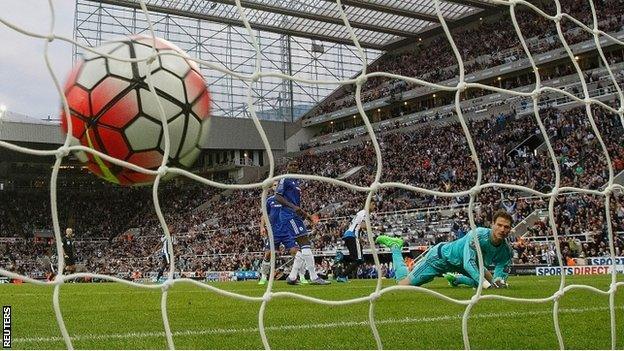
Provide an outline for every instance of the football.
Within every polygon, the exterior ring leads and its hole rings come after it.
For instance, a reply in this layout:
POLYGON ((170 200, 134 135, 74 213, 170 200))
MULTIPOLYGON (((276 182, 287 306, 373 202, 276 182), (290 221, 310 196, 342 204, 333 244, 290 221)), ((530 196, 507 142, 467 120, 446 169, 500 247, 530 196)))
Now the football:
MULTIPOLYGON (((61 127, 64 133, 68 133, 68 118, 72 121, 71 139, 73 146, 78 143, 118 159, 152 170, 157 170, 162 164, 165 147, 163 122, 157 99, 163 105, 170 138, 170 152, 167 166, 190 168, 200 154, 200 143, 206 135, 211 102, 210 95, 198 66, 184 51, 164 39, 141 36, 134 36, 116 41, 107 42, 93 49, 104 55, 87 52, 71 71, 65 83, 64 90, 70 112, 69 116, 61 112, 61 127), (157 95, 150 92, 148 84, 148 69, 157 95), (153 46, 159 54, 154 62, 147 64, 148 59, 153 53, 153 46), (138 62, 120 61, 139 58, 138 62)), ((138 172, 116 165, 90 153, 76 152, 76 156, 83 161, 91 172, 108 181, 122 185, 142 185, 152 183, 156 176, 138 172)))

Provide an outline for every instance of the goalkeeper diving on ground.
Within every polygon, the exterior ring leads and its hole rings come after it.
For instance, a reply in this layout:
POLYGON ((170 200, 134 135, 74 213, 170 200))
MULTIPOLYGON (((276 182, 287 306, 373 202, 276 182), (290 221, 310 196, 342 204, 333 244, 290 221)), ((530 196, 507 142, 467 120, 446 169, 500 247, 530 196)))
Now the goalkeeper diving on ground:
POLYGON ((402 253, 403 239, 382 235, 376 238, 377 243, 390 248, 395 269, 395 278, 399 285, 407 285, 420 286, 433 280, 435 276, 443 275, 449 282, 453 286, 465 285, 477 288, 480 280, 480 273, 475 245, 473 238, 476 234, 482 252, 485 268, 484 287, 507 287, 507 281, 508 269, 511 264, 512 250, 506 239, 510 233, 512 220, 511 216, 505 210, 499 210, 493 215, 491 228, 478 227, 460 239, 450 242, 439 243, 430 248, 423 259, 409 272, 407 267, 403 260, 402 253), (494 273, 490 272, 486 267, 494 265, 494 273), (447 272, 459 272, 458 276, 447 272))

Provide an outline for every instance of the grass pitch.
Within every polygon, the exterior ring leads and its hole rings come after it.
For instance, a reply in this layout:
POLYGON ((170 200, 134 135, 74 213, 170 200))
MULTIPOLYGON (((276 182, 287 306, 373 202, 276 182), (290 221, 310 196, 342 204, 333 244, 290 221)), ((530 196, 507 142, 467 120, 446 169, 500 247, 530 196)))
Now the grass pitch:
MULTIPOLYGON (((167 348, 160 308, 161 290, 138 289, 115 283, 67 284, 62 286, 60 297, 62 313, 75 349, 160 349, 167 348)), ((259 302, 248 302, 223 296, 182 282, 170 288, 167 302, 169 319, 176 348, 193 349, 263 349, 258 328, 259 302)), ((270 301, 265 314, 265 327, 271 347, 277 349, 373 349, 377 347, 368 323, 369 302, 333 307, 290 298, 279 297, 270 301)), ((463 349, 461 323, 464 307, 424 293, 408 291, 386 293, 375 302, 375 315, 380 335, 385 349, 463 349)), ((471 347, 476 349, 559 349, 553 322, 553 303, 512 303, 487 299, 478 303, 471 312, 468 327, 471 347)), ((66 349, 55 319, 52 304, 52 287, 43 287, 26 284, 20 286, 0 285, 0 304, 12 306, 12 325, 13 349, 66 349)), ((559 318, 565 346, 569 349, 611 349, 609 302, 608 296, 585 290, 573 289, 561 298, 559 318)), ((288 286, 282 281, 275 284, 274 291, 288 291, 328 300, 340 300, 367 296, 374 290, 375 280, 356 280, 346 284, 334 283, 330 286, 288 286)), ((543 298, 551 295, 559 288, 559 277, 510 277, 511 288, 504 290, 483 291, 487 294, 501 294, 514 297, 543 298)), ((254 282, 212 283, 221 289, 256 297, 262 296, 266 290, 254 282)), ((475 292, 469 288, 450 288, 441 278, 426 286, 449 297, 468 299, 475 292)), ((624 348, 624 289, 620 288, 616 295, 617 349, 624 348)), ((566 278, 566 284, 585 284, 607 291, 611 276, 572 276, 566 278)), ((384 279, 384 286, 394 285, 393 281, 384 279)))

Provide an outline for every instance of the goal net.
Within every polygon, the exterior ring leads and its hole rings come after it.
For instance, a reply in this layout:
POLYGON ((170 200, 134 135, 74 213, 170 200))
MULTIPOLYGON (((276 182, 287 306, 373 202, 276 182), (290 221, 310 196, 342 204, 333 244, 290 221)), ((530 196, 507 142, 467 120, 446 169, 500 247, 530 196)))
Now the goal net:
MULTIPOLYGON (((377 328, 375 302, 385 294, 399 290, 412 290, 431 295, 463 307, 462 335, 465 348, 470 348, 468 320, 474 307, 484 300, 494 300, 533 303, 553 303, 554 328, 561 348, 565 347, 559 320, 559 300, 572 289, 583 289, 609 297, 611 344, 615 350, 617 339, 615 297, 621 283, 617 282, 616 255, 612 214, 613 193, 624 189, 614 181, 616 176, 610 149, 603 137, 597 119, 597 110, 618 116, 618 122, 624 127, 624 99, 617 76, 603 48, 606 41, 624 47, 624 42, 603 30, 605 19, 599 17, 593 0, 587 0, 591 13, 591 22, 583 22, 563 11, 560 0, 553 1, 552 12, 524 0, 489 0, 490 5, 506 8, 521 47, 519 55, 530 61, 532 79, 531 90, 514 89, 495 84, 469 82, 463 53, 457 45, 441 9, 442 3, 438 0, 432 2, 440 26, 457 66, 457 76, 451 85, 418 78, 426 75, 408 76, 377 70, 369 73, 370 64, 340 0, 335 0, 335 10, 347 31, 362 62, 361 73, 351 79, 336 81, 309 80, 261 69, 262 53, 241 0, 236 0, 236 9, 255 51, 256 69, 250 74, 235 72, 209 61, 194 59, 198 64, 247 82, 246 107, 266 149, 270 166, 268 177, 261 182, 243 185, 215 182, 179 168, 168 166, 165 160, 157 171, 142 168, 86 147, 71 144, 69 135, 63 145, 54 150, 39 150, 0 140, 0 146, 18 152, 41 156, 53 156, 56 160, 50 176, 50 199, 59 273, 53 281, 46 283, 0 267, 0 274, 35 284, 54 285, 53 307, 66 347, 73 348, 72 340, 66 327, 59 301, 61 286, 72 279, 88 277, 114 281, 134 287, 148 289, 162 289, 161 311, 168 346, 173 349, 175 344, 168 318, 167 304, 168 292, 172 285, 182 282, 189 282, 222 295, 243 300, 261 302, 258 318, 258 328, 264 347, 270 349, 271 343, 266 334, 265 319, 267 304, 278 297, 292 297, 318 304, 332 305, 351 304, 365 301, 369 303, 369 325, 378 349, 385 347, 377 328), (608 254, 611 258, 611 283, 608 290, 602 290, 586 285, 566 285, 566 274, 561 274, 559 289, 550 297, 538 299, 518 298, 493 294, 483 294, 483 283, 478 287, 470 299, 454 299, 425 287, 403 286, 382 287, 381 274, 377 274, 377 283, 374 290, 362 298, 338 301, 324 300, 293 292, 275 292, 273 274, 276 268, 276 254, 272 255, 270 278, 263 297, 252 297, 223 290, 207 284, 185 279, 174 279, 175 257, 170 231, 160 206, 158 196, 162 178, 168 174, 176 174, 219 189, 262 189, 262 215, 268 224, 266 200, 274 181, 287 177, 322 182, 366 195, 366 209, 380 192, 395 189, 441 198, 468 197, 468 216, 471 229, 477 228, 476 211, 480 193, 493 189, 520 192, 547 199, 548 221, 555 243, 559 243, 561 235, 556 224, 555 207, 558 197, 569 193, 584 194, 602 198, 608 239, 608 254), (162 230, 168 241, 168 251, 171 261, 166 281, 155 285, 141 284, 106 275, 85 272, 66 275, 62 274, 65 265, 57 205, 57 178, 64 158, 76 150, 93 154, 113 164, 156 177, 153 186, 153 201, 162 230), (278 174, 270 143, 258 118, 253 96, 252 85, 268 76, 309 84, 355 86, 354 99, 357 112, 374 150, 375 172, 371 184, 354 185, 346 176, 342 179, 305 174, 278 174), (468 189, 460 191, 436 190, 395 181, 383 181, 386 167, 378 137, 383 127, 373 125, 371 113, 366 111, 362 100, 367 81, 383 79, 414 87, 425 87, 452 94, 452 109, 447 113, 460 125, 477 179, 468 189), (543 140, 554 174, 552 188, 537 189, 500 177, 492 176, 492 170, 482 166, 495 167, 477 152, 483 135, 474 135, 462 103, 472 90, 496 92, 502 104, 515 104, 531 115, 543 140), (562 183, 562 159, 551 141, 553 132, 543 120, 549 113, 543 97, 550 94, 580 105, 586 117, 586 126, 594 136, 605 163, 604 185, 590 188, 562 183), (557 36, 578 79, 578 87, 575 92, 543 84, 538 62, 534 58, 534 43, 527 39, 517 15, 519 6, 541 20, 536 22, 554 24, 557 36), (568 42, 571 35, 568 30, 572 26, 576 28, 574 33, 592 39, 601 64, 605 70, 610 91, 615 97, 612 103, 592 93, 587 73, 582 70, 578 57, 568 42)), ((44 55, 50 74, 62 100, 65 113, 69 116, 69 109, 61 87, 60 79, 51 68, 47 49, 51 41, 64 41, 114 60, 121 60, 104 52, 96 52, 71 38, 56 35, 52 30, 47 33, 30 32, 0 16, 0 24, 25 35, 46 40, 44 55)), ((379 255, 375 245, 370 219, 366 218, 368 240, 377 270, 381 270, 379 255)), ((140 1, 142 13, 149 23, 152 36, 156 37, 145 2, 140 1)), ((562 270, 565 262, 559 245, 554 245, 557 260, 562 270)), ((485 270, 480 246, 476 245, 480 272, 485 270)), ((275 253, 273 234, 268 226, 271 250, 275 253)), ((169 139, 165 136, 165 155, 170 153, 169 139)), ((155 50, 153 56, 143 60, 148 64, 159 55, 155 50)), ((53 4, 50 0, 51 16, 55 16, 53 4)), ((162 111, 163 127, 168 123, 162 111)))

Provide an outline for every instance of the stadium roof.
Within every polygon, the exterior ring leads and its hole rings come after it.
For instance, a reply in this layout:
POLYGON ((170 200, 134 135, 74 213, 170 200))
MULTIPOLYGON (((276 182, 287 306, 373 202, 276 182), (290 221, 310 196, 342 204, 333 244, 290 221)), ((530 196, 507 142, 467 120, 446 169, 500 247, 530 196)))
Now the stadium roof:
POLYGON ((64 136, 59 125, 61 122, 54 120, 42 120, 10 111, 7 111, 5 115, 0 120, 0 140, 11 142, 22 142, 33 143, 54 144, 58 145, 64 143, 64 136))
MULTIPOLYGON (((435 10, 434 0, 341 0, 342 6, 362 47, 386 50, 390 45, 404 40, 417 38, 424 32, 440 26, 435 10)), ((246 15, 252 28, 259 30, 351 45, 353 43, 339 13, 338 6, 335 0, 241 0, 241 4, 246 10, 246 15)), ((235 0, 145 0, 147 9, 155 12, 205 20, 237 26, 242 26, 242 21, 238 15, 235 0)), ((490 0, 442 0, 440 6, 444 17, 449 24, 495 6, 490 0)), ((139 9, 140 5, 139 0, 88 0, 95 2, 139 9)))

